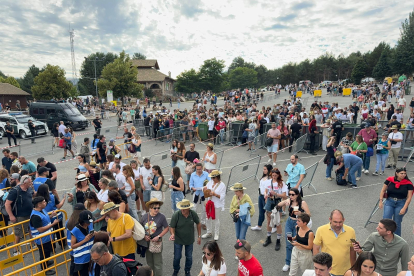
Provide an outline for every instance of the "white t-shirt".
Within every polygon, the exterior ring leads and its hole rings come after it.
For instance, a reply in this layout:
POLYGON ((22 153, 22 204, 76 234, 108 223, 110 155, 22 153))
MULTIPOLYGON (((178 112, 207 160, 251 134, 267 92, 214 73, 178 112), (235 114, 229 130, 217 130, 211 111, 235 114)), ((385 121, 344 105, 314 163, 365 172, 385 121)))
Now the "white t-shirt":
POLYGON ((224 261, 222 263, 220 267, 220 270, 218 271, 211 268, 210 267, 210 262, 211 261, 207 260, 207 263, 202 262, 203 264, 202 271, 204 274, 205 275, 213 276, 217 276, 220 274, 226 274, 227 269, 225 264, 224 261), (210 270, 210 274, 209 272, 210 270))
MULTIPOLYGON (((403 136, 401 132, 397 132, 395 133, 390 133, 388 136, 389 139, 403 139, 403 136)), ((396 144, 393 144, 391 140, 391 148, 400 148, 401 146, 401 142, 396 142, 396 144)))
POLYGON ((140 175, 140 171, 139 168, 137 169, 133 169, 134 174, 135 176, 135 180, 139 180, 140 175))
POLYGON ((98 199, 106 203, 108 202, 108 194, 109 190, 105 190, 101 189, 98 193, 97 195, 98 199))
MULTIPOLYGON (((128 193, 130 192, 132 188, 130 184, 129 185, 128 181, 125 180, 125 192, 129 192, 128 193)), ((135 181, 131 178, 133 182, 135 181)))
POLYGON ((120 189, 125 185, 126 179, 122 172, 121 170, 119 174, 116 174, 115 179, 118 185, 118 189, 119 187, 120 189))
POLYGON ((215 121, 211 120, 210 121, 209 119, 208 124, 209 131, 213 131, 215 121))
POLYGON ((394 113, 392 116, 392 117, 395 116, 397 117, 397 121, 400 122, 403 120, 403 114, 401 113, 396 114, 398 113, 394 113))
MULTIPOLYGON (((109 170, 112 170, 112 168, 115 163, 113 160, 112 163, 111 161, 108 167, 109 170)), ((125 163, 121 162, 120 163, 120 168, 121 166, 120 170, 122 171, 124 166, 127 165, 125 163)))
MULTIPOLYGON (((281 188, 279 187, 277 182, 275 183, 273 183, 273 191, 277 193, 277 194, 281 194, 285 193, 287 197, 288 195, 288 191, 289 191, 287 186, 283 181, 283 184, 281 188)), ((272 180, 268 182, 267 189, 268 193, 272 190, 272 180)))
POLYGON ((260 181, 259 187, 260 191, 260 194, 263 195, 265 194, 265 189, 269 186, 270 186, 271 179, 263 179, 263 177, 260 181))
POLYGON ((148 177, 153 178, 152 167, 149 169, 144 168, 146 167, 141 167, 140 170, 140 174, 142 175, 143 179, 143 183, 146 190, 150 190, 151 189, 151 185, 149 183, 148 177))
POLYGON ((399 101, 398 102, 399 106, 404 106, 405 108, 406 103, 406 99, 405 98, 401 98, 397 100, 399 101))
POLYGON ((213 180, 211 180, 207 183, 206 187, 216 194, 220 195, 220 199, 217 197, 213 196, 208 199, 210 199, 214 202, 215 208, 222 208, 222 211, 224 211, 225 203, 226 189, 226 185, 222 182, 215 184, 219 186, 213 188, 213 184, 214 184, 213 180))

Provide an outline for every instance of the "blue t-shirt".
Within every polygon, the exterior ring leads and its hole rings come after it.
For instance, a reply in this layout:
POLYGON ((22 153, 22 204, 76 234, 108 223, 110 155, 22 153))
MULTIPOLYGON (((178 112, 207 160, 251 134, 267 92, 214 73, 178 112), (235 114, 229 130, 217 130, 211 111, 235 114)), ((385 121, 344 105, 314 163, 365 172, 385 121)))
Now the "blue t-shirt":
POLYGON ((66 144, 69 145, 71 145, 72 141, 71 137, 72 137, 71 133, 69 132, 64 134, 66 144), (67 137, 70 137, 70 139, 65 138, 67 137))
POLYGON ((32 173, 37 171, 35 164, 31 161, 28 161, 28 163, 22 165, 22 169, 24 170, 28 170, 29 173, 32 173))
POLYGON ((303 165, 299 163, 297 163, 294 167, 292 164, 288 164, 286 171, 288 174, 288 180, 287 182, 291 184, 295 184, 299 181, 300 177, 301 174, 305 174, 305 169, 303 165))
POLYGON ((344 164, 345 168, 349 168, 348 169, 352 166, 357 165, 362 165, 362 159, 355 155, 351 154, 344 154, 343 156, 344 160, 344 164))

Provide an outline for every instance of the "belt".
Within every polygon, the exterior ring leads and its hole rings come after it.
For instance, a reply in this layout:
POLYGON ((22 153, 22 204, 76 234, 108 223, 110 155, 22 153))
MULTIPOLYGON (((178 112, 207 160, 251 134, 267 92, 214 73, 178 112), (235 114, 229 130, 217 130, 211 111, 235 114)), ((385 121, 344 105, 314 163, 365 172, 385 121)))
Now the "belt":
POLYGON ((402 199, 394 198, 390 197, 392 198, 388 197, 388 199, 390 199, 394 201, 399 201, 406 200, 406 198, 402 199))

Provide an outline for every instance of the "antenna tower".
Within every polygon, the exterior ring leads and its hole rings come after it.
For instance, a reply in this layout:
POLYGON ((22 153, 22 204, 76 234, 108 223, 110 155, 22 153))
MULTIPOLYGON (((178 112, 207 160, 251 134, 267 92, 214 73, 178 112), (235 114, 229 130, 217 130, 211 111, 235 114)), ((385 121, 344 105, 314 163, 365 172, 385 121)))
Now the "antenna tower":
POLYGON ((72 77, 75 82, 77 79, 77 75, 75 59, 74 44, 74 38, 75 34, 74 33, 74 29, 71 30, 69 25, 70 42, 71 48, 71 52, 72 70, 72 77))

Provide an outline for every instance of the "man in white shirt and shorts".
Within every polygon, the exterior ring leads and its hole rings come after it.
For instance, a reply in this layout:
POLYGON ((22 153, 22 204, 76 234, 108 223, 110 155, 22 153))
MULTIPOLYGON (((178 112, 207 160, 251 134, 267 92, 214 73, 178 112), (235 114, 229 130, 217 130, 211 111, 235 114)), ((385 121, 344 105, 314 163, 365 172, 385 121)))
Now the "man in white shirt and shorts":
POLYGON ((276 166, 277 153, 279 144, 279 140, 281 137, 281 132, 277 129, 276 128, 276 123, 272 123, 272 128, 268 130, 267 134, 267 138, 273 138, 273 142, 272 145, 267 147, 268 154, 269 158, 268 162, 270 163, 273 159, 273 166, 276 166))

